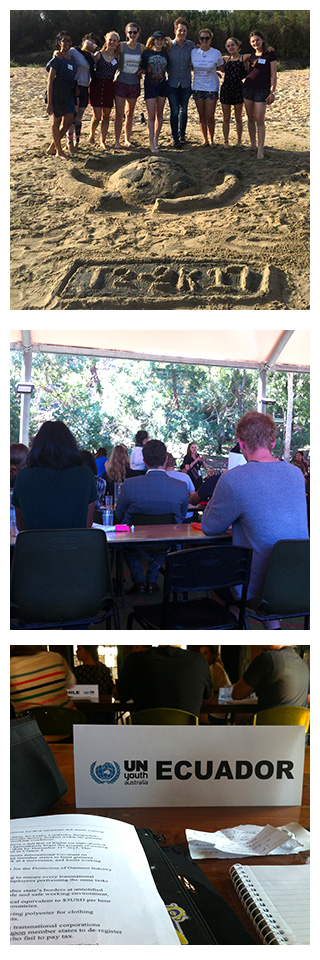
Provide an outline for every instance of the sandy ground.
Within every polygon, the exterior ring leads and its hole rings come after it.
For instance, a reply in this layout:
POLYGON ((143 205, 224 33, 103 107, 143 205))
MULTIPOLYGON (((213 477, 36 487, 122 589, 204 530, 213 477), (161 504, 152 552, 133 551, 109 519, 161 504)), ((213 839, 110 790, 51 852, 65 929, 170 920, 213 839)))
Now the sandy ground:
MULTIPOLYGON (((221 105, 217 104, 216 149, 203 149, 194 101, 190 100, 187 143, 181 152, 172 149, 168 107, 166 103, 160 156, 182 166, 196 184, 189 194, 197 198, 190 202, 186 195, 177 209, 163 209, 155 201, 131 205, 106 200, 109 177, 130 162, 150 156, 146 124, 140 124, 141 111, 146 112, 142 98, 137 103, 131 150, 113 151, 113 125, 111 121, 106 150, 100 146, 98 134, 94 146, 88 144, 91 107, 85 113, 79 153, 63 161, 46 155, 51 132, 44 102, 46 75, 42 68, 11 68, 11 265, 11 309, 309 309, 309 71, 286 71, 279 75, 277 101, 267 112, 265 160, 257 161, 255 156, 236 147, 235 125, 232 121, 229 150, 223 147, 221 105)), ((244 122, 243 144, 249 144, 247 126, 244 122)))

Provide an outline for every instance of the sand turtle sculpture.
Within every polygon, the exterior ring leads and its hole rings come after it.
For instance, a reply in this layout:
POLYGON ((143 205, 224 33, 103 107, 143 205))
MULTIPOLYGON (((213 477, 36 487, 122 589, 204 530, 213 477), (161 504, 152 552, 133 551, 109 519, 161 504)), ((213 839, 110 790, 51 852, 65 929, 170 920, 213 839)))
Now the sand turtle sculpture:
POLYGON ((123 167, 111 175, 108 181, 108 192, 115 193, 120 193, 125 202, 131 204, 143 204, 154 202, 157 197, 168 198, 176 197, 187 192, 194 192, 196 188, 195 182, 182 166, 162 157, 148 157, 143 159, 136 160, 123 167))
MULTIPOLYGON (((201 209, 205 199, 206 211, 227 205, 236 201, 244 186, 241 173, 230 168, 219 168, 214 174, 213 189, 206 191, 200 180, 196 181, 182 163, 178 163, 166 158, 151 156, 120 165, 118 170, 108 175, 108 170, 104 161, 89 158, 85 165, 85 171, 74 168, 64 171, 68 184, 68 190, 75 193, 78 199, 85 199, 94 203, 94 209, 108 212, 112 210, 122 211, 128 207, 151 206, 152 213, 157 214, 162 212, 185 213, 201 209), (91 176, 91 169, 95 170, 95 175, 91 176), (90 173, 85 172, 90 168, 90 173)), ((212 168, 209 176, 212 184, 212 168)))
POLYGON ((237 196, 241 189, 241 174, 237 171, 224 168, 217 171, 216 178, 216 186, 214 190, 204 194, 200 193, 198 185, 182 165, 162 157, 150 157, 134 161, 121 168, 109 177, 106 192, 103 199, 103 206, 108 206, 108 201, 121 200, 126 204, 134 205, 154 203, 154 212, 187 212, 198 209, 204 196, 206 200, 206 209, 217 207, 230 203, 237 196))

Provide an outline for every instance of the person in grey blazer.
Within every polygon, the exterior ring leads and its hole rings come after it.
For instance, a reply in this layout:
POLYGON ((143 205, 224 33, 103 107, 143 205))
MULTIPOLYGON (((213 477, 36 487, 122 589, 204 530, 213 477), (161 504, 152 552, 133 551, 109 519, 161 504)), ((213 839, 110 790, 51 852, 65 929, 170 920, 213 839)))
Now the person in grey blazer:
MULTIPOLYGON (((131 525, 133 514, 140 513, 153 515, 171 513, 174 517, 174 522, 178 524, 183 522, 188 508, 188 498, 186 485, 177 480, 171 478, 166 472, 167 453, 165 444, 157 440, 150 440, 143 446, 143 455, 147 468, 147 473, 143 476, 128 479, 124 482, 116 507, 116 520, 131 525)), ((158 574, 165 557, 165 552, 151 556, 151 551, 147 548, 135 546, 127 548, 123 553, 130 569, 133 585, 127 593, 152 593, 159 589, 157 585, 158 574), (142 557, 148 558, 148 566, 145 579, 142 557)))

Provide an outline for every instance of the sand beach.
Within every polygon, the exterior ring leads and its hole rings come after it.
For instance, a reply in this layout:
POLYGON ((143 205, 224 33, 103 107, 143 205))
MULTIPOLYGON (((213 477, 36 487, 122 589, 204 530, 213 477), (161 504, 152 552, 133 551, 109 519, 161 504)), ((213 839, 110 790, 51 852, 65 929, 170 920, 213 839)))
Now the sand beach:
MULTIPOLYGON (((147 116, 143 97, 137 102, 131 150, 115 151, 112 120, 105 150, 97 133, 95 146, 88 143, 91 107, 85 112, 79 151, 64 161, 46 154, 50 138, 50 124, 44 101, 46 74, 42 67, 11 67, 11 308, 15 310, 135 309, 246 310, 307 310, 309 306, 309 70, 286 70, 279 74, 276 102, 267 109, 265 160, 257 161, 256 156, 236 147, 235 124, 232 120, 229 150, 223 147, 221 104, 216 107, 216 149, 203 148, 195 104, 190 99, 186 146, 179 152, 172 148, 168 106, 166 102, 159 157, 151 157, 146 123, 141 123, 141 115, 147 116), (128 180, 116 176, 132 164, 139 164, 149 188, 128 190, 128 180), (169 188, 162 185, 162 175, 169 176, 169 188)), ((250 144, 244 119, 243 145, 250 144)))

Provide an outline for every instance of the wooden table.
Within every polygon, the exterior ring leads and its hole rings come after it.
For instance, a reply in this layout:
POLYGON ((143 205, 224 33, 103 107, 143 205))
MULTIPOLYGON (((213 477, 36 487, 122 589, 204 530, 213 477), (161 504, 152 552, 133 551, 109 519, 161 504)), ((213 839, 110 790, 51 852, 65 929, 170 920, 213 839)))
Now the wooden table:
MULTIPOLYGON (((154 808, 127 808, 77 809, 75 805, 73 758, 73 745, 49 744, 68 786, 68 793, 59 800, 49 812, 50 814, 81 813, 97 815, 131 823, 136 827, 150 828, 157 834, 163 834, 168 845, 186 844, 185 833, 186 828, 211 831, 247 823, 254 823, 262 826, 268 823, 278 827, 289 822, 298 822, 308 830, 310 822, 310 747, 306 748, 302 802, 301 806, 255 807, 212 807, 154 808)), ((213 885, 232 908, 255 942, 261 943, 236 894, 229 877, 229 869, 233 862, 238 862, 239 858, 233 860, 202 860, 198 862, 201 869, 213 885)), ((254 857, 254 864, 298 864, 307 862, 309 858, 308 852, 292 856, 282 855, 266 858, 254 857)), ((252 865, 252 858, 240 860, 244 864, 252 865)))
MULTIPOLYGON (((97 718, 96 722, 99 723, 99 714, 109 713, 117 718, 117 714, 121 715, 127 712, 134 712, 134 706, 132 701, 126 702, 117 701, 112 698, 110 694, 101 694, 98 702, 91 701, 87 699, 77 699, 77 705, 80 712, 85 712, 89 714, 94 714, 97 718)), ((218 714, 222 717, 231 714, 231 722, 233 722, 237 714, 245 714, 249 716, 253 716, 257 708, 257 704, 251 704, 239 702, 223 704, 218 704, 218 694, 214 693, 212 701, 208 704, 203 702, 200 709, 200 716, 206 716, 211 713, 218 714)))
POLYGON ((219 544, 222 540, 231 542, 232 536, 230 532, 226 532, 222 534, 213 536, 205 536, 202 531, 193 527, 192 523, 187 524, 165 524, 140 526, 136 526, 133 532, 129 531, 120 532, 110 531, 106 533, 108 544, 116 548, 120 548, 125 545, 158 544, 170 544, 174 543, 192 547, 200 542, 203 546, 215 544, 219 544))

